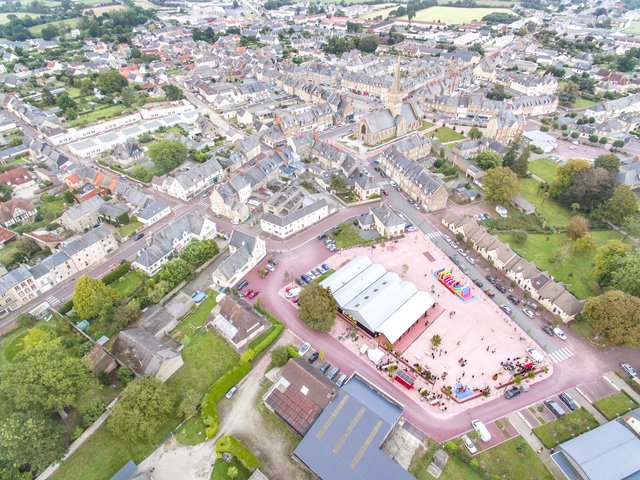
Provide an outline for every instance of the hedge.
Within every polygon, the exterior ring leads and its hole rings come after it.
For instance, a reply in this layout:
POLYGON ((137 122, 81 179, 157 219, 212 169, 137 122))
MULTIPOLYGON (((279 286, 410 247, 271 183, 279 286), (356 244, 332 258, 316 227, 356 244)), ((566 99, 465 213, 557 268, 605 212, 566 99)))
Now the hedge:
POLYGON ((65 315, 70 311, 73 309, 73 301, 71 300, 67 301, 58 311, 61 315, 65 315))
POLYGON ((280 324, 271 327, 268 331, 266 336, 258 338, 259 343, 250 345, 250 349, 255 353, 255 357, 259 355, 265 350, 274 342, 275 342, 280 335, 284 329, 284 325, 280 324))
POLYGON ((131 270, 131 264, 128 262, 124 262, 110 272, 103 276, 101 280, 104 284, 109 285, 113 283, 131 270))
POLYGON ((205 429, 205 434, 207 438, 213 438, 217 434, 219 427, 219 419, 217 407, 216 402, 207 400, 206 396, 201 405, 201 413, 203 421, 207 426, 205 429))
POLYGON ((238 365, 226 373, 215 382, 210 390, 205 397, 205 401, 211 400, 214 402, 219 402, 230 389, 237 384, 250 372, 252 367, 250 363, 241 360, 238 365))
POLYGON ((247 469, 252 471, 259 468, 260 464, 256 457, 252 454, 250 450, 245 447, 239 440, 232 436, 226 435, 219 439, 216 444, 215 449, 217 456, 225 452, 232 455, 247 469))

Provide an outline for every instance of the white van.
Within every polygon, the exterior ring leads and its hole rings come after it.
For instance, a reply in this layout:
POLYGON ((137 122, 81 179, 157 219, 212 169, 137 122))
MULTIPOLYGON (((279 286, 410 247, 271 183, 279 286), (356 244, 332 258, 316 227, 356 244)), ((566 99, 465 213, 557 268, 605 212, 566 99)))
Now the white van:
POLYGON ((479 436, 481 440, 481 441, 486 442, 485 443, 490 441, 492 437, 489 431, 488 430, 481 421, 476 419, 477 420, 472 420, 471 424, 476 432, 479 436))
POLYGON ((508 216, 508 211, 503 207, 499 205, 498 204, 495 208, 495 210, 498 214, 499 216, 503 218, 507 218, 508 216))
POLYGON ((544 361, 544 357, 543 356, 538 350, 529 348, 531 349, 527 349, 528 354, 535 363, 540 363, 544 361))

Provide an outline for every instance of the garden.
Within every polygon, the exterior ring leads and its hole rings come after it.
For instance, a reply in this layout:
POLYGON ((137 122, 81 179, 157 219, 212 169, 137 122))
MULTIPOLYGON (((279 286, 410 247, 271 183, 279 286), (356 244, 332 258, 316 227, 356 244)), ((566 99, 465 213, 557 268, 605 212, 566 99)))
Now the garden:
POLYGON ((437 128, 433 131, 427 135, 432 138, 436 138, 440 143, 444 144, 464 139, 465 137, 460 133, 449 127, 443 126, 437 128))
POLYGON ((599 425, 593 416, 584 408, 580 408, 562 418, 545 424, 533 429, 534 432, 546 448, 552 448, 583 433, 595 428, 599 425))
POLYGON ((361 230, 351 222, 346 222, 341 224, 329 234, 335 240, 337 248, 341 249, 370 244, 382 238, 378 235, 373 236, 372 238, 368 239, 361 235, 361 230))
POLYGON ((597 401, 594 404, 595 408, 603 414, 608 420, 612 420, 631 411, 639 406, 637 402, 633 399, 624 391, 619 392, 597 401))

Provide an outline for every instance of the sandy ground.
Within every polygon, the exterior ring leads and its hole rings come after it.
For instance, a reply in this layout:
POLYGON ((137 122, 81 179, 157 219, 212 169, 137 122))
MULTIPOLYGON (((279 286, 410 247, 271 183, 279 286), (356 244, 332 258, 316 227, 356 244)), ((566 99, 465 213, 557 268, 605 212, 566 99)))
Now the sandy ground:
MULTIPOLYGON (((419 289, 431 292, 432 298, 445 310, 402 355, 409 362, 430 370, 438 378, 434 386, 419 378, 410 394, 433 413, 445 419, 503 394, 498 384, 508 382, 512 375, 500 366, 501 362, 518 357, 524 357, 527 348, 542 349, 493 302, 428 239, 421 233, 416 231, 397 243, 387 242, 386 247, 361 247, 336 253, 325 262, 336 270, 356 256, 364 254, 402 276, 402 265, 409 265, 409 269, 404 276, 404 280, 412 281, 419 289), (439 405, 429 405, 418 393, 422 387, 437 394, 443 386, 453 386, 459 382, 472 390, 490 387, 492 393, 488 399, 480 397, 460 404, 439 398, 439 405), (458 279, 470 286, 474 298, 466 303, 439 283, 431 272, 444 266, 458 279), (436 349, 431 348, 431 338, 437 334, 442 338, 442 344, 436 349), (425 252, 430 254, 434 260, 430 261, 425 252)), ((363 343, 375 348, 376 342, 361 334, 355 342, 350 338, 339 340, 352 351, 358 352, 363 343)), ((347 322, 339 320, 331 333, 337 337, 348 328, 347 322)), ((551 368, 548 373, 527 382, 534 383, 552 374, 551 368)), ((387 355, 382 363, 393 360, 392 355, 387 355)), ((387 379, 387 373, 381 372, 387 379)))

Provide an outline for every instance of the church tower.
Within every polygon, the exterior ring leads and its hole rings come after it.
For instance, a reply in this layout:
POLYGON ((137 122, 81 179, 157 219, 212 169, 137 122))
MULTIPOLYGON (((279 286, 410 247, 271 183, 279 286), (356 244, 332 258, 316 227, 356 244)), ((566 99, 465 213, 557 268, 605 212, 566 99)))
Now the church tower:
POLYGON ((404 92, 402 91, 400 75, 400 61, 399 56, 398 58, 391 87, 387 95, 386 102, 386 106, 394 117, 399 114, 401 109, 404 96, 404 92))

